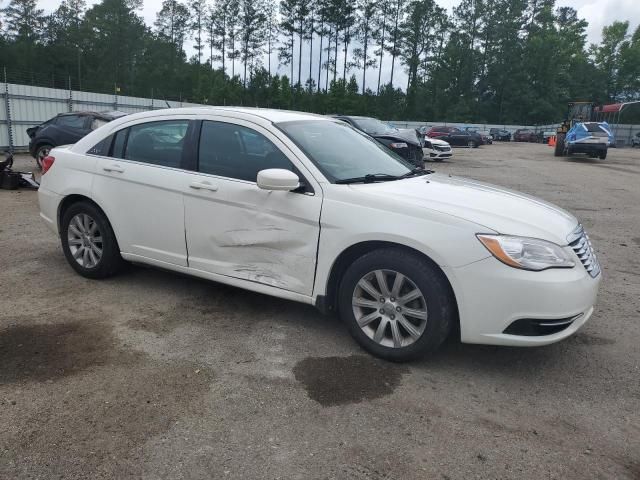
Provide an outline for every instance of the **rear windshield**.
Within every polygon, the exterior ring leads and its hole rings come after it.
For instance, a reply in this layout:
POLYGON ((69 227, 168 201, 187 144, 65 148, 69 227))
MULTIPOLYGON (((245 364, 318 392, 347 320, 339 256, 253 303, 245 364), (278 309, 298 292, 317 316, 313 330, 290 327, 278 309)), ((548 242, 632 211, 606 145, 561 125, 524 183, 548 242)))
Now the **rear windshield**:
POLYGON ((585 123, 584 125, 588 132, 601 132, 602 130, 599 124, 594 122, 589 122, 591 123, 585 123))
POLYGON ((396 129, 381 121, 373 118, 352 118, 352 120, 358 128, 370 135, 383 134, 388 134, 396 131, 396 129))

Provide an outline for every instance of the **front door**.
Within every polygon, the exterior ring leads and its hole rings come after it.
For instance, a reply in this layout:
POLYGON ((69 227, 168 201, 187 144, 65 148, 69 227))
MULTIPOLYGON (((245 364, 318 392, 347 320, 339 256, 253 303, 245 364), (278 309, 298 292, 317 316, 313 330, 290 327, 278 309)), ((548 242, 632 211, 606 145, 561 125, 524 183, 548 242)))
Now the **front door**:
POLYGON ((318 187, 314 190, 310 184, 296 192, 261 190, 256 184, 257 171, 269 168, 283 168, 292 170, 303 179, 303 168, 292 154, 285 156, 286 147, 280 140, 262 127, 240 120, 208 121, 201 122, 197 172, 193 172, 185 190, 185 222, 190 267, 205 271, 264 284, 311 296, 314 279, 322 197, 318 187))
POLYGON ((190 122, 184 119, 140 123, 120 130, 113 136, 107 155, 98 156, 92 193, 112 223, 121 251, 126 254, 132 254, 172 265, 187 266, 187 256, 184 221, 183 186, 189 173, 182 169, 183 150, 190 122))

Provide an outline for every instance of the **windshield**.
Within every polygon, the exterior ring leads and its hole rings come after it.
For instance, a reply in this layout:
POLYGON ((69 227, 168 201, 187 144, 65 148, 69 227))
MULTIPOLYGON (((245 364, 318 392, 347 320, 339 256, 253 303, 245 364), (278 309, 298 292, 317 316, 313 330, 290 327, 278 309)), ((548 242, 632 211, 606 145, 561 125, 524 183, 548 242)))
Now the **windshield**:
POLYGON ((370 135, 393 133, 398 130, 379 120, 372 118, 352 118, 352 120, 358 128, 370 135))
POLYGON ((332 182, 373 174, 399 176, 407 174, 413 169, 412 165, 374 140, 345 123, 323 120, 306 120, 302 121, 284 122, 276 125, 308 156, 325 176, 332 182))

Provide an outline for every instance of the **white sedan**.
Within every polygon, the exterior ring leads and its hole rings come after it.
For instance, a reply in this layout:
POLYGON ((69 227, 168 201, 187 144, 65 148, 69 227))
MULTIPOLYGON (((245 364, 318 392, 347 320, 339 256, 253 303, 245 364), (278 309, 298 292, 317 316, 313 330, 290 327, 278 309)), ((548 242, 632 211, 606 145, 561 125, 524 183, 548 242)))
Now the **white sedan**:
POLYGON ((592 315, 601 272, 587 235, 574 216, 544 201, 486 184, 417 169, 375 141, 341 121, 308 114, 272 110, 212 107, 161 110, 125 116, 101 127, 72 146, 53 149, 45 161, 39 197, 42 218, 60 238, 69 265, 88 278, 103 278, 116 273, 124 261, 148 264, 279 297, 315 305, 324 312, 338 312, 354 338, 371 353, 396 362, 415 358, 437 348, 451 331, 459 331, 462 342, 522 346, 544 345, 563 339, 578 330, 592 315))
POLYGON ((423 147, 423 155, 425 160, 436 161, 440 161, 450 159, 453 154, 452 148, 448 142, 435 138, 425 136, 423 147))

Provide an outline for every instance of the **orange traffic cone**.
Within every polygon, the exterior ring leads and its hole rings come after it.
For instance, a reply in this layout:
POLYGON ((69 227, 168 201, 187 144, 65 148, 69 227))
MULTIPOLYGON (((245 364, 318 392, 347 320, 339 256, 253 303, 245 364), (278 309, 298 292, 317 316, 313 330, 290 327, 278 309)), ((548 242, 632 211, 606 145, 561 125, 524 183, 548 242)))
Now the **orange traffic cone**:
POLYGON ((556 143, 556 136, 550 136, 548 140, 548 146, 550 146, 555 147, 556 143))

